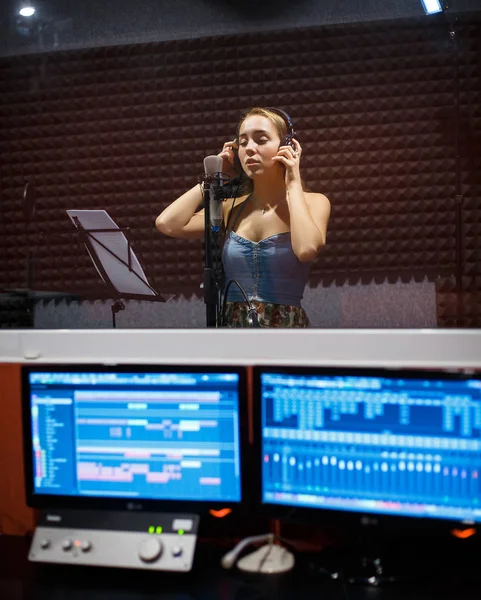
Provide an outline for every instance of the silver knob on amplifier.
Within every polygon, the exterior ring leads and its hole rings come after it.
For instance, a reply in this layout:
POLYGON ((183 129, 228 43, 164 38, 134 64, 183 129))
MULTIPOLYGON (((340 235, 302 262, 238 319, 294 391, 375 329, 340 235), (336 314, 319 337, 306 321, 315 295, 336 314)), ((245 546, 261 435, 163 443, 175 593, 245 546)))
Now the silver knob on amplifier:
POLYGON ((161 555, 163 550, 163 546, 161 541, 155 537, 150 537, 142 541, 139 548, 138 554, 140 559, 144 562, 148 563, 156 561, 161 555))

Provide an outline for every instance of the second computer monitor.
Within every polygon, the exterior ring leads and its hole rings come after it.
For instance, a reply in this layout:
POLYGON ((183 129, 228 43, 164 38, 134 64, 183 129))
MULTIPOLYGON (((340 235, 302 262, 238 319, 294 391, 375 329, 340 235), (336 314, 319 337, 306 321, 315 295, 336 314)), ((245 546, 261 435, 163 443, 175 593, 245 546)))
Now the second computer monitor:
POLYGON ((265 506, 281 507, 329 516, 370 515, 434 519, 458 522, 481 523, 481 376, 432 372, 414 372, 381 370, 259 367, 255 369, 255 432, 259 470, 260 500, 265 506))

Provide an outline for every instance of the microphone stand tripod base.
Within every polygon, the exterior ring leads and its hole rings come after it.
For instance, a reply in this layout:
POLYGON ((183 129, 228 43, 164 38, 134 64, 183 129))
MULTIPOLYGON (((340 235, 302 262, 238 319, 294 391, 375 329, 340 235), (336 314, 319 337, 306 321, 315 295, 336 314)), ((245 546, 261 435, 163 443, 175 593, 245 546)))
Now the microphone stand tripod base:
POLYGON ((288 572, 294 567, 295 561, 294 555, 288 549, 276 544, 266 544, 241 559, 237 563, 237 567, 242 571, 251 573, 274 574, 278 574, 288 572))

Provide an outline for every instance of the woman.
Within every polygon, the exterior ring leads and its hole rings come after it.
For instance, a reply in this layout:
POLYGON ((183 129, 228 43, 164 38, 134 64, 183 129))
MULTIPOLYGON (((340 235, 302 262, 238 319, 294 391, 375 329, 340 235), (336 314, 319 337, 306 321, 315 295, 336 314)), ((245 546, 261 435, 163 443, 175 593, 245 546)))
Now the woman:
MULTIPOLYGON (((251 302, 246 302, 241 290, 230 284, 225 309, 225 325, 238 327, 247 326, 250 306, 254 307, 258 313, 259 325, 267 327, 309 327, 309 321, 301 302, 311 263, 325 244, 331 204, 325 195, 304 191, 300 173, 301 146, 295 138, 291 145, 280 145, 288 133, 288 125, 285 119, 273 109, 253 108, 243 116, 238 126, 236 139, 225 143, 220 154, 225 172, 235 176, 236 152, 246 182, 242 196, 223 202, 223 215, 226 234, 222 255, 226 282, 234 280, 240 284, 251 302)), ((195 211, 204 198, 200 186, 195 186, 177 199, 162 212, 156 220, 156 227, 164 234, 174 237, 197 239, 204 237, 204 211, 195 211)))

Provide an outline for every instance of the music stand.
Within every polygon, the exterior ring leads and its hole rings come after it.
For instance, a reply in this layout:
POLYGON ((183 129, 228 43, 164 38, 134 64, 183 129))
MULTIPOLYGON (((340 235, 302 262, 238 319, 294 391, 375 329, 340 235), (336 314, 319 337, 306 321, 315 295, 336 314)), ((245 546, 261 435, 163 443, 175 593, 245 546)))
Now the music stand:
POLYGON ((66 210, 68 215, 77 229, 95 267, 100 276, 109 289, 115 301, 111 308, 112 312, 112 322, 114 329, 116 325, 116 313, 126 308, 121 299, 131 299, 144 301, 167 302, 166 298, 155 290, 148 282, 144 272, 130 244, 130 228, 120 228, 105 210, 66 210))

